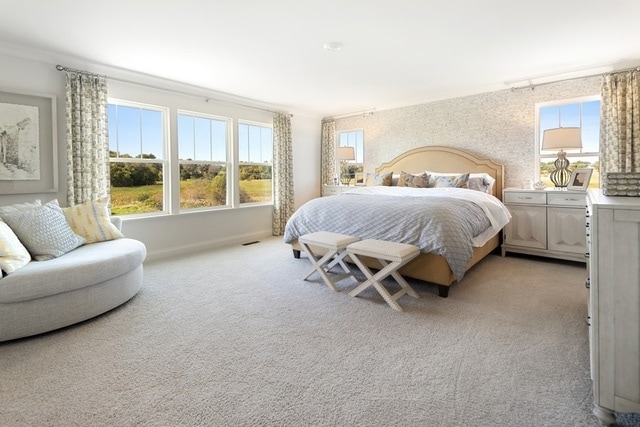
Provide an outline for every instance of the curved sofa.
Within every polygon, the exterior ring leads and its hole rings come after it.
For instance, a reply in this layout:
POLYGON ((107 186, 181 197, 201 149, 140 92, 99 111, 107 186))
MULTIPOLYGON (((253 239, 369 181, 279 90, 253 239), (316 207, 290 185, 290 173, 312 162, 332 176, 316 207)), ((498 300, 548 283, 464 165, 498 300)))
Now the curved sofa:
POLYGON ((141 289, 143 278, 143 262, 146 256, 146 246, 141 242, 127 238, 87 244, 52 260, 36 262, 34 261, 0 280, 0 342, 30 336, 60 328, 89 319, 115 308, 133 297, 141 289))

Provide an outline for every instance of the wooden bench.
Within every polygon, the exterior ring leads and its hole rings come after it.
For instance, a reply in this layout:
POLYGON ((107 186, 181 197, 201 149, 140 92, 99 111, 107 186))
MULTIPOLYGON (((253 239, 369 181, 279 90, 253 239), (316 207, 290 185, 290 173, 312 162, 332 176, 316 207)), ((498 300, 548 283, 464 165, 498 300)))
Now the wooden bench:
POLYGON ((353 274, 349 267, 345 264, 344 259, 347 255, 346 249, 348 245, 358 241, 359 238, 343 234, 325 231, 317 232, 306 234, 298 238, 299 243, 307 254, 309 259, 312 264, 312 268, 304 275, 303 280, 305 280, 315 272, 317 271, 327 286, 334 291, 338 291, 336 283, 348 277, 352 277, 353 274), (337 274, 330 271, 336 264, 343 268, 344 274, 337 274), (325 255, 315 254, 313 248, 320 248, 326 251, 325 255))
POLYGON ((350 258, 360 269, 368 279, 359 285, 348 294, 354 297, 370 286, 373 286, 393 309, 399 311, 404 311, 396 301, 402 296, 408 294, 416 298, 420 298, 414 290, 399 273, 397 270, 420 254, 420 249, 414 245, 371 239, 365 239, 348 245, 346 251, 350 258), (402 289, 392 296, 380 282, 391 275, 401 287, 402 289), (358 258, 360 256, 364 256, 377 259, 382 268, 373 275, 370 269, 358 258))

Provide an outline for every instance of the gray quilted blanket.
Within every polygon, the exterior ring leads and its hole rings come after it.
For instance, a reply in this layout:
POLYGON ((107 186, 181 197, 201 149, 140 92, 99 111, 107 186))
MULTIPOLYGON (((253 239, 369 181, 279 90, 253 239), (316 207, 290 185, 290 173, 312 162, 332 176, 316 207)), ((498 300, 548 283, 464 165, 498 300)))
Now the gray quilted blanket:
POLYGON ((417 245, 423 253, 434 253, 445 258, 458 281, 462 279, 468 262, 472 257, 474 237, 479 235, 492 226, 486 212, 476 203, 460 198, 453 198, 438 194, 431 197, 399 197, 385 194, 352 192, 336 196, 317 198, 306 203, 295 212, 287 223, 284 236, 285 242, 290 243, 305 234, 317 231, 331 231, 366 238, 386 240, 417 245))

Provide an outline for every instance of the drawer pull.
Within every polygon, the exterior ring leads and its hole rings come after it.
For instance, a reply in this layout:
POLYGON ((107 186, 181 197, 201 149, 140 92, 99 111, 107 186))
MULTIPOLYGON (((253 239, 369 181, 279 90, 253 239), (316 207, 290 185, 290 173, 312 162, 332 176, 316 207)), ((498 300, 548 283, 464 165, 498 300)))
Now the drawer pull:
POLYGON ((523 200, 532 200, 533 198, 529 196, 518 196, 518 199, 523 200))
POLYGON ((585 287, 588 289, 590 289, 590 278, 587 278, 585 281, 585 287))
POLYGON ((590 328, 591 324, 591 316, 587 316, 585 320, 586 320, 587 327, 588 325, 590 328))

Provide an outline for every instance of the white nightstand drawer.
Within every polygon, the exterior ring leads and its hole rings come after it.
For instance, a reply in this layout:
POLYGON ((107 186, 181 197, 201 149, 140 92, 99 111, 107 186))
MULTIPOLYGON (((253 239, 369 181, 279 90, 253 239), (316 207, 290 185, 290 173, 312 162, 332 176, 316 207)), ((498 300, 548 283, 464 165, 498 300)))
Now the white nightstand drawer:
POLYGON ((586 206, 586 193, 575 193, 560 192, 556 193, 548 193, 547 196, 548 204, 552 205, 577 206, 584 207, 586 206))
POLYGON ((546 197, 546 192, 533 192, 535 191, 527 192, 505 191, 504 196, 504 203, 536 204, 540 204, 545 205, 547 200, 546 197))
POLYGON ((340 186, 338 186, 324 185, 322 189, 322 196, 333 196, 338 195, 342 193, 344 187, 340 186))

